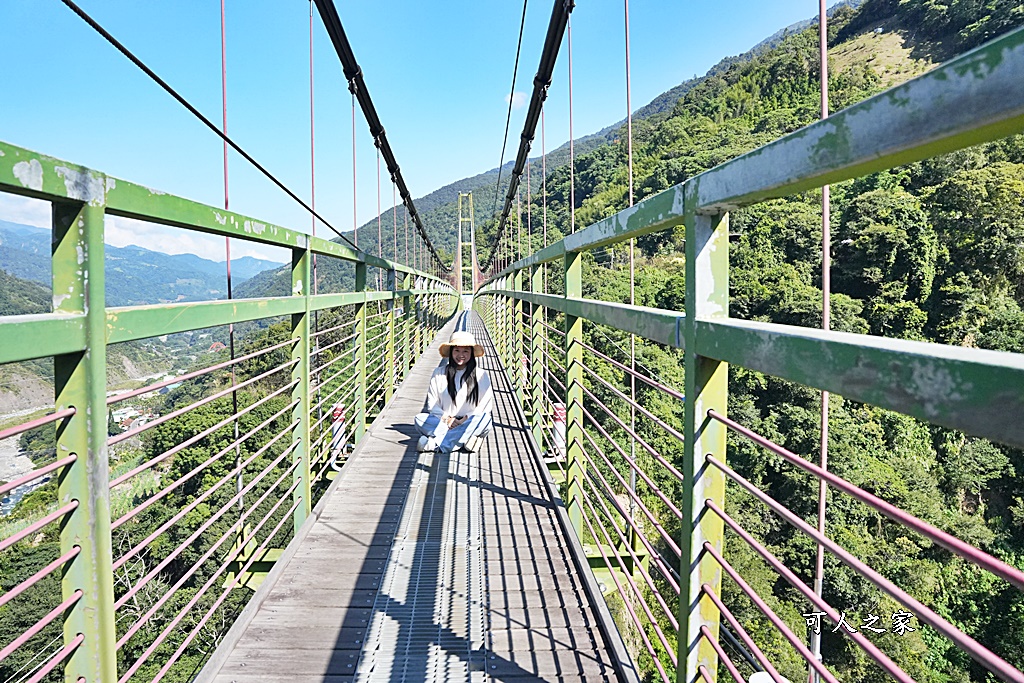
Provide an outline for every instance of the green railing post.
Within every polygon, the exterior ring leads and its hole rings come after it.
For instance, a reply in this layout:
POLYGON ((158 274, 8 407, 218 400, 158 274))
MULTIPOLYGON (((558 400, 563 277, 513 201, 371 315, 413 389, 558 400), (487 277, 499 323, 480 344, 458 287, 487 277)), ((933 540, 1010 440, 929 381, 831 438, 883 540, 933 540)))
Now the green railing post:
MULTIPOLYGON (((427 341, 429 344, 429 338, 433 336, 433 332, 437 329, 437 314, 436 312, 437 298, 436 294, 432 293, 427 296, 429 301, 428 308, 429 314, 428 323, 431 333, 428 337, 427 341)), ((433 282, 428 283, 428 287, 433 287, 433 282)))
POLYGON ((427 334, 428 305, 429 301, 428 295, 421 294, 419 300, 417 321, 418 325, 417 332, 417 355, 422 355, 425 349, 427 334))
MULTIPOLYGON (((523 364, 524 357, 523 300, 517 298, 514 302, 513 329, 515 368, 513 376, 517 378, 515 382, 515 389, 521 405, 527 393, 524 387, 526 379, 523 364)), ((523 292, 524 276, 524 270, 517 270, 514 277, 514 289, 518 292, 523 292)))
POLYGON ((296 383, 292 391, 292 398, 296 403, 293 413, 293 422, 297 422, 292 432, 292 443, 296 444, 292 456, 292 461, 299 463, 293 474, 293 483, 299 483, 293 493, 296 503, 300 498, 303 502, 293 511, 293 522, 296 533, 311 512, 311 465, 312 451, 310 441, 310 414, 312 407, 310 400, 310 300, 311 253, 307 245, 305 249, 298 248, 292 249, 292 295, 303 297, 305 304, 303 312, 292 314, 292 340, 291 357, 293 362, 292 379, 296 383))
POLYGON ((697 355, 696 321, 728 317, 728 218, 726 214, 713 216, 695 215, 688 198, 685 216, 686 244, 686 288, 684 333, 685 375, 685 417, 684 421, 685 455, 682 466, 687 489, 682 502, 682 570, 688 573, 681 583, 680 608, 680 628, 677 681, 690 683, 698 678, 698 667, 703 664, 713 676, 717 671, 717 656, 708 641, 701 637, 700 628, 705 625, 717 641, 720 615, 710 600, 701 596, 701 586, 706 583, 720 595, 721 569, 713 559, 702 550, 706 540, 718 550, 722 549, 723 523, 715 514, 703 514, 707 498, 724 507, 725 481, 721 472, 705 463, 705 455, 710 454, 724 462, 726 453, 726 430, 724 425, 707 417, 708 409, 726 415, 728 364, 697 355))
POLYGON ((423 351, 424 323, 426 314, 425 309, 425 295, 420 294, 416 296, 416 350, 417 356, 421 356, 423 351))
MULTIPOLYGON (((505 366, 509 373, 513 373, 515 369, 515 364, 512 358, 513 354, 512 319, 512 314, 514 307, 514 300, 506 294, 503 298, 503 342, 505 361, 505 366)), ((503 288, 507 290, 510 278, 506 277, 503 281, 503 288)))
MULTIPOLYGON (((418 339, 419 317, 419 295, 413 293, 410 298, 410 325, 409 329, 410 341, 410 357, 418 357, 419 340, 418 339)), ((413 278, 413 288, 415 285, 415 278, 413 278)))
MULTIPOLYGON (((565 405, 566 411, 567 497, 566 503, 570 521, 580 540, 584 537, 582 526, 583 462, 582 450, 583 434, 583 411, 582 328, 583 318, 565 314, 565 367, 567 372, 565 405)), ((564 285, 566 298, 582 297, 582 253, 566 251, 564 258, 564 285)))
MULTIPOLYGON (((543 354, 545 350, 541 336, 543 332, 542 322, 544 314, 544 308, 536 304, 531 304, 531 363, 530 370, 531 378, 530 387, 531 403, 532 407, 530 412, 531 426, 535 441, 544 450, 543 428, 544 416, 543 369, 543 354)), ((543 265, 532 266, 531 277, 531 291, 536 293, 543 291, 543 265)))
MULTIPOLYGON (((406 294, 402 299, 402 308, 403 312, 402 327, 402 378, 407 377, 412 365, 412 345, 411 330, 412 318, 411 313, 412 297, 406 294)), ((407 274, 404 280, 403 289, 407 291, 412 288, 411 276, 407 274)))
POLYGON ((117 681, 116 644, 107 444, 105 275, 104 270, 104 209, 103 205, 53 202, 52 275, 55 313, 86 315, 86 351, 54 357, 56 411, 74 407, 76 414, 57 425, 56 444, 57 459, 76 454, 76 461, 62 470, 58 478, 58 505, 78 501, 78 507, 65 517, 60 529, 60 545, 62 554, 80 547, 80 554, 67 565, 62 580, 62 598, 69 599, 77 590, 83 593, 64 618, 64 643, 68 643, 81 634, 86 638, 70 657, 65 668, 65 681, 117 681))
MULTIPOLYGON (((513 336, 514 330, 512 327, 512 313, 515 312, 515 299, 506 295, 504 308, 505 314, 505 367, 511 376, 515 377, 515 369, 519 362, 519 358, 512 358, 515 354, 515 339, 513 336)), ((510 284, 514 286, 515 280, 509 276, 505 280, 505 289, 507 290, 510 284), (510 279, 513 283, 509 283, 510 279)))
MULTIPOLYGON (((366 379, 367 334, 366 329, 366 302, 356 303, 355 312, 355 324, 356 332, 355 341, 357 356, 355 371, 357 388, 354 393, 355 408, 354 412, 355 428, 354 439, 356 443, 361 439, 366 430, 367 402, 366 379)), ((366 292, 367 276, 367 265, 362 262, 356 262, 354 292, 366 292)))
POLYGON ((503 279, 496 280, 496 287, 499 292, 493 296, 494 302, 494 341, 496 352, 500 361, 503 365, 507 365, 504 356, 504 336, 503 317, 504 297, 500 292, 503 288, 503 279))
POLYGON ((386 381, 385 388, 385 403, 390 402, 394 394, 397 373, 396 364, 396 327, 395 322, 396 314, 395 310, 397 274, 394 270, 389 270, 387 275, 388 287, 392 291, 392 296, 387 303, 389 311, 388 316, 388 326, 386 344, 385 364, 388 368, 389 377, 386 381))

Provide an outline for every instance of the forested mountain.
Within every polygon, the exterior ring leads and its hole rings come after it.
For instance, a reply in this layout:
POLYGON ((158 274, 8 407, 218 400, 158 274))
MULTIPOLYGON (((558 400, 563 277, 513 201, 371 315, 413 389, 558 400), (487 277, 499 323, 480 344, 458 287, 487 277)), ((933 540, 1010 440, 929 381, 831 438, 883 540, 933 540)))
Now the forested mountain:
POLYGON ((0 315, 16 315, 38 313, 45 313, 51 310, 51 298, 50 290, 34 282, 17 278, 0 269, 0 315))
MULTIPOLYGON (((450 263, 455 250, 458 221, 458 198, 460 193, 472 193, 474 201, 474 219, 478 228, 492 222, 495 212, 502 209, 517 149, 511 148, 508 153, 512 158, 501 167, 501 182, 498 186, 499 172, 497 168, 452 183, 414 200, 431 240, 446 263, 450 263)), ((656 120, 670 112, 681 97, 698 84, 729 69, 732 65, 745 62, 773 47, 785 37, 809 25, 811 19, 781 29, 743 54, 724 58, 705 75, 689 79, 660 95, 634 113, 634 122, 646 119, 656 120)), ((625 121, 621 120, 596 132, 574 140, 574 155, 580 158, 601 147, 613 144, 620 139, 625 121)), ((245 285, 240 291, 242 296, 266 296, 287 292, 290 275, 284 269, 275 273, 265 273, 245 285)), ((330 291, 343 291, 352 285, 350 269, 329 264, 325 266, 321 280, 330 291)), ((390 259, 394 256, 395 215, 391 208, 380 214, 383 256, 390 259)), ((369 254, 377 254, 378 219, 374 218, 358 228, 358 246, 369 254)), ((539 195, 543 182, 539 133, 533 144, 529 179, 532 194, 539 195)), ((568 142, 546 152, 544 162, 548 174, 566 166, 569 160, 569 146, 568 142)), ((399 206, 397 219, 398 239, 397 260, 405 261, 405 211, 399 206)), ((865 0, 841 0, 829 10, 829 15, 857 7, 865 0)), ((524 173, 521 185, 525 199, 527 178, 524 173)), ((481 256, 485 253, 486 240, 479 240, 481 256)), ((410 243, 415 238, 414 228, 409 226, 410 243)), ((346 231, 346 236, 351 240, 352 232, 346 231)))

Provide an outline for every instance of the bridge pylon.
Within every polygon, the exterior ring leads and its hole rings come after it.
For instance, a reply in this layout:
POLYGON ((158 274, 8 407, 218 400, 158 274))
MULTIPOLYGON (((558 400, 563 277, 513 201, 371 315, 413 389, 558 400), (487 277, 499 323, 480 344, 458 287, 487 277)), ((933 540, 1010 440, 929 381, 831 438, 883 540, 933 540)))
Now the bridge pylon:
POLYGON ((468 292, 472 293, 476 291, 479 281, 479 269, 478 265, 475 235, 475 222, 472 192, 459 194, 458 208, 459 212, 458 239, 458 246, 455 267, 458 273, 460 293, 466 293, 465 281, 467 269, 470 277, 468 292), (468 261, 465 257, 464 249, 467 245, 471 251, 468 261), (464 236, 468 233, 468 243, 464 241, 464 236), (463 232, 466 225, 467 232, 463 232))

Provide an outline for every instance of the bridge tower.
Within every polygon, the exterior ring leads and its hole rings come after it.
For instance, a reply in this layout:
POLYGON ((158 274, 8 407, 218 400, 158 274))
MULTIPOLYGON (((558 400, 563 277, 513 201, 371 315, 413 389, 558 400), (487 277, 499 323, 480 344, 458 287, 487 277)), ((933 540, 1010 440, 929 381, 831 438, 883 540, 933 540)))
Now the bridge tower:
POLYGON ((472 193, 460 193, 458 206, 459 212, 458 245, 457 262, 454 266, 459 274, 459 292, 466 292, 465 281, 465 271, 469 270, 470 278, 468 292, 472 293, 477 289, 478 283, 477 272, 478 274, 475 234, 475 224, 472 193), (463 225, 467 227, 469 239, 468 244, 463 241, 463 225), (467 245, 470 250, 469 260, 465 258, 464 249, 467 245))

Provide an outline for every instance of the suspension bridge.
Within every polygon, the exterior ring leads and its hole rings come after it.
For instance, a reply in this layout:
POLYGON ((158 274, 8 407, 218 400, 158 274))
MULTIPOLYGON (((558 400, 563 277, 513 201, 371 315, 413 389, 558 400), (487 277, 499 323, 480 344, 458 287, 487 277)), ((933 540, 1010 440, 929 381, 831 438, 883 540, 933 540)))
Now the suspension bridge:
MULTIPOLYGON (((421 226, 332 3, 316 1, 413 225, 415 258, 398 261, 399 224, 393 226, 396 259, 153 189, 0 141, 0 190, 51 203, 53 312, 0 318, 0 363, 52 361, 55 389, 52 411, 0 432, 6 440, 40 428, 54 435, 55 459, 0 486, 0 495, 53 479, 39 516, 6 530, 0 542, 6 572, 0 609, 33 616, 0 651, 0 661, 22 661, 12 681, 124 682, 137 680, 258 681, 745 681, 741 666, 783 683, 775 664, 726 604, 724 584, 736 586, 790 642, 814 680, 837 680, 812 643, 780 618, 723 554, 724 542, 748 544, 823 617, 839 623, 840 612, 733 518, 724 488, 730 480, 853 571, 1001 681, 1024 681, 1022 672, 824 533, 789 510, 726 463, 726 438, 743 439, 775 453, 782 462, 1023 591, 1024 572, 778 445, 729 417, 728 367, 737 366, 1019 448, 1024 444, 1024 356, 729 318, 729 211, 1024 132, 1024 30, 1013 31, 904 84, 841 111, 534 250, 521 220, 508 221, 572 5, 557 1, 496 243, 481 264, 469 197, 460 212, 454 264, 444 264, 421 226), (291 254, 291 291, 283 296, 124 307, 105 306, 104 217, 119 216, 286 249, 291 254), (413 416, 422 410, 427 380, 439 361, 437 349, 457 326, 470 330, 488 349, 483 361, 496 387, 495 428, 478 452, 418 453, 413 416), (584 255, 679 227, 686 233, 684 310, 664 310, 584 297, 584 255), (283 319, 281 337, 268 333, 215 364, 108 397, 108 355, 113 345, 228 325, 271 331, 283 319), (675 388, 626 357, 614 358, 586 342, 584 326, 617 330, 682 353, 686 384, 675 388), (152 420, 111 436, 106 421, 112 406, 181 383, 205 389, 152 420), (677 425, 634 399, 636 382, 652 388, 685 414, 677 425), (315 264, 340 263, 351 288, 319 291, 315 264), (160 447, 114 467, 112 453, 140 438, 155 438, 160 447), (682 457, 665 456, 651 431, 681 447, 682 457), (608 407, 609 397, 629 407, 630 417, 608 407), (623 386, 600 368, 622 373, 623 386)), ((845 634, 888 679, 914 680, 859 631, 845 634)))

